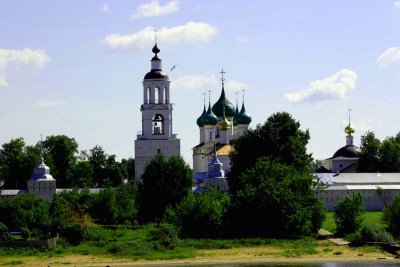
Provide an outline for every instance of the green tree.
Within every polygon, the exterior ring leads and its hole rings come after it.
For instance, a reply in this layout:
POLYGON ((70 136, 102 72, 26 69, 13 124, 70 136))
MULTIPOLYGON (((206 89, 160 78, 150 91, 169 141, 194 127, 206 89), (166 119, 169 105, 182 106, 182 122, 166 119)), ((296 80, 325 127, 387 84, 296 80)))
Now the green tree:
POLYGON ((373 132, 368 131, 365 135, 361 136, 361 141, 359 157, 358 163, 358 167, 357 172, 373 172, 382 171, 380 165, 379 151, 381 146, 381 142, 375 135, 373 132))
POLYGON ((131 183, 135 181, 135 161, 133 158, 129 158, 127 159, 123 159, 122 158, 121 163, 126 171, 126 177, 127 181, 131 183))
POLYGON ((51 161, 54 165, 55 168, 52 169, 52 174, 57 181, 57 186, 63 188, 71 187, 72 183, 71 179, 73 179, 71 172, 75 165, 77 159, 76 155, 78 151, 78 144, 74 138, 70 138, 64 135, 48 136, 44 142, 43 140, 43 146, 46 154, 51 157, 51 161))
POLYGON ((20 231, 27 229, 31 233, 31 237, 38 238, 45 238, 49 236, 51 227, 51 223, 49 215, 49 203, 33 194, 21 194, 23 195, 18 195, 9 200, 3 201, 0 205, 1 216, 0 221, 6 225, 10 231, 20 231))
POLYGON ((10 142, 3 144, 0 150, 0 184, 3 184, 3 188, 7 189, 11 189, 26 188, 26 183, 33 173, 33 169, 39 162, 39 157, 40 153, 38 149, 30 146, 26 147, 25 143, 23 138, 19 138, 13 139, 10 142))
POLYGON ((314 233, 322 224, 324 217, 324 210, 321 204, 316 197, 318 187, 309 171, 305 170, 299 172, 296 168, 279 163, 267 157, 261 157, 254 166, 242 173, 237 181, 237 190, 231 198, 232 203, 229 217, 231 230, 234 235, 248 236, 279 237, 297 237, 314 233))
POLYGON ((174 224, 179 229, 182 236, 199 238, 214 237, 220 236, 224 233, 223 225, 225 217, 230 205, 230 199, 227 194, 217 189, 214 188, 208 189, 198 194, 190 194, 183 199, 174 209, 169 209, 167 213, 168 220, 174 224))
POLYGON ((308 130, 304 131, 300 130, 300 123, 294 120, 291 115, 285 112, 278 112, 268 118, 264 125, 257 125, 256 129, 248 131, 235 142, 235 149, 231 156, 231 170, 227 175, 230 192, 235 195, 237 191, 241 189, 239 186, 239 176, 248 169, 254 166, 260 157, 271 157, 279 163, 291 166, 300 171, 310 171, 312 158, 307 152, 306 146, 310 137, 308 130))
POLYGON ((388 229, 393 235, 397 237, 400 236, 400 194, 397 194, 393 200, 384 210, 383 217, 383 221, 388 225, 388 229))
POLYGON ((141 219, 144 221, 156 221, 158 225, 163 218, 167 206, 173 206, 177 204, 190 193, 193 182, 192 170, 188 164, 179 156, 173 156, 166 160, 160 152, 152 159, 146 167, 142 177, 143 183, 142 187, 140 211, 141 219))
POLYGON ((399 172, 400 170, 400 142, 399 142, 393 137, 389 137, 384 140, 381 144, 381 146, 379 150, 380 162, 380 166, 381 170, 378 169, 378 171, 385 172, 399 172))
POLYGON ((363 219, 362 215, 364 211, 363 202, 363 197, 360 192, 354 193, 350 196, 346 196, 339 200, 333 210, 334 214, 333 216, 336 226, 336 232, 341 235, 343 235, 356 232, 360 227, 363 219))
POLYGON ((92 167, 93 171, 93 180, 95 184, 95 186, 100 187, 101 187, 106 183, 107 173, 106 164, 107 166, 107 155, 102 147, 98 145, 97 145, 92 149, 90 150, 89 159, 89 161, 92 167))

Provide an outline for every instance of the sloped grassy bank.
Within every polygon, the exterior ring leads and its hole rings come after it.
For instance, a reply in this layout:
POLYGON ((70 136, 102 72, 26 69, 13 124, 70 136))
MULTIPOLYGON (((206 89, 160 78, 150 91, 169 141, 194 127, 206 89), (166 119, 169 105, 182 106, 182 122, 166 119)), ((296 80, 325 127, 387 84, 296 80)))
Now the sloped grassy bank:
POLYGON ((179 239, 173 229, 166 224, 159 227, 150 224, 133 229, 122 226, 108 228, 95 226, 89 228, 86 240, 77 246, 70 246, 62 240, 53 250, 43 250, 24 248, 15 249, 9 248, 0 248, 0 265, 27 265, 31 264, 50 265, 60 263, 77 265, 91 263, 116 261, 120 263, 144 260, 148 261, 161 260, 165 262, 182 259, 190 259, 216 261, 221 260, 240 260, 249 261, 267 259, 286 259, 290 260, 299 258, 312 259, 331 257, 337 258, 356 257, 362 259, 387 258, 392 256, 377 246, 365 246, 356 248, 344 247, 338 247, 326 241, 315 238, 308 238, 293 240, 264 239, 260 238, 232 239, 179 239))

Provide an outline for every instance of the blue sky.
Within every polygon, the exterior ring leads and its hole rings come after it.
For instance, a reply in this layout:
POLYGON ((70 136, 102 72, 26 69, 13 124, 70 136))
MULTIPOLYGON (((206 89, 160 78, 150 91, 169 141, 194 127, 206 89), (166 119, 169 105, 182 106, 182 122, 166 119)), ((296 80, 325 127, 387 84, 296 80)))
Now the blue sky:
POLYGON ((400 129, 398 118, 400 99, 400 1, 391 0, 327 1, 318 0, 256 1, 200 1, 150 1, 28 1, 0 0, 0 144, 7 142, 12 138, 23 137, 28 144, 34 144, 44 135, 65 134, 76 139, 82 149, 87 150, 100 143, 109 154, 115 154, 119 158, 134 157, 134 141, 141 128, 142 79, 150 69, 151 49, 154 43, 154 28, 158 28, 158 42, 164 69, 171 78, 171 99, 175 104, 173 128, 181 139, 181 152, 185 159, 191 164, 191 148, 198 143, 198 129, 195 121, 202 111, 203 93, 212 89, 211 102, 217 101, 221 90, 219 72, 223 67, 226 72, 227 97, 235 104, 236 91, 241 105, 241 90, 245 89, 245 101, 248 114, 253 117, 252 127, 263 122, 274 112, 287 111, 300 121, 303 129, 309 129, 311 138, 308 149, 318 160, 330 157, 337 149, 345 144, 344 128, 347 122, 348 108, 352 108, 352 123, 356 129, 355 144, 359 145, 361 135, 368 130, 374 131, 379 138, 395 135, 400 129), (177 65, 173 72, 168 71, 173 65, 177 65))

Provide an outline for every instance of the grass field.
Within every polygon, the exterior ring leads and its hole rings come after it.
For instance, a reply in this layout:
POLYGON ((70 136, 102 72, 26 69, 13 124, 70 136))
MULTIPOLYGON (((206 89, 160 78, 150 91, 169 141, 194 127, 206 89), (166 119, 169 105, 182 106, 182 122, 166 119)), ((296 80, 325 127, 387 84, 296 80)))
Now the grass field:
MULTIPOLYGON (((382 219, 382 212, 365 212, 363 215, 363 224, 382 224, 381 217, 382 219)), ((333 212, 326 212, 326 218, 322 226, 322 228, 329 231, 334 233, 336 229, 336 227, 333 216, 333 212)))

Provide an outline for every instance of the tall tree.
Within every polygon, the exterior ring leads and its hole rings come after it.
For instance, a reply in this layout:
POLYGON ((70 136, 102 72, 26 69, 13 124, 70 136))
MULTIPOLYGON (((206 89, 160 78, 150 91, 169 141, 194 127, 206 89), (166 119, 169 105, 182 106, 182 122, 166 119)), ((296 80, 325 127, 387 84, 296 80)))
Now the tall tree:
POLYGON ((234 194, 238 189, 238 180, 240 175, 246 170, 254 166, 257 161, 260 157, 268 157, 272 158, 278 162, 292 167, 300 171, 310 171, 312 158, 310 154, 307 154, 306 146, 310 138, 308 130, 304 131, 300 130, 300 123, 294 120, 291 115, 285 112, 278 112, 269 117, 263 125, 257 125, 256 129, 247 131, 246 134, 235 141, 235 149, 231 156, 231 171, 227 174, 230 193, 234 194))
POLYGON ((7 143, 3 144, 0 150, 0 184, 3 183, 3 188, 9 189, 13 189, 26 188, 26 183, 28 179, 29 179, 33 172, 33 168, 39 163, 39 151, 37 148, 29 146, 27 148, 23 138, 16 138, 7 143))
POLYGON ((89 159, 90 164, 92 165, 93 171, 93 180, 95 184, 95 186, 100 187, 101 187, 105 184, 107 175, 106 164, 107 166, 107 155, 102 147, 98 145, 97 145, 92 149, 90 150, 89 159))
POLYGON ((43 146, 46 154, 50 156, 55 167, 56 168, 52 170, 52 174, 57 181, 57 186, 62 188, 63 187, 71 187, 71 172, 75 164, 77 159, 76 155, 78 151, 78 144, 74 138, 70 138, 64 135, 48 136, 43 143, 43 146))
POLYGON ((283 237, 297 237, 310 234, 315 232, 320 228, 324 218, 324 209, 321 203, 317 200, 316 195, 318 191, 317 185, 309 171, 305 170, 299 171, 294 167, 279 163, 271 158, 265 157, 261 157, 255 165, 241 174, 236 182, 237 190, 232 197, 231 211, 229 216, 231 231, 234 235, 244 236, 283 237))
POLYGON ((380 140, 375 136, 374 132, 368 131, 365 135, 361 136, 361 141, 359 157, 358 163, 358 167, 357 172, 373 172, 382 171, 380 164, 379 149, 380 151, 381 144, 380 140))
POLYGON ((190 193, 193 182, 192 170, 188 164, 179 156, 173 156, 167 159, 159 152, 148 164, 142 176, 143 184, 143 188, 140 209, 140 214, 143 221, 155 221, 159 224, 163 218, 165 213, 166 207, 170 205, 173 206, 177 204, 186 196, 190 193))

